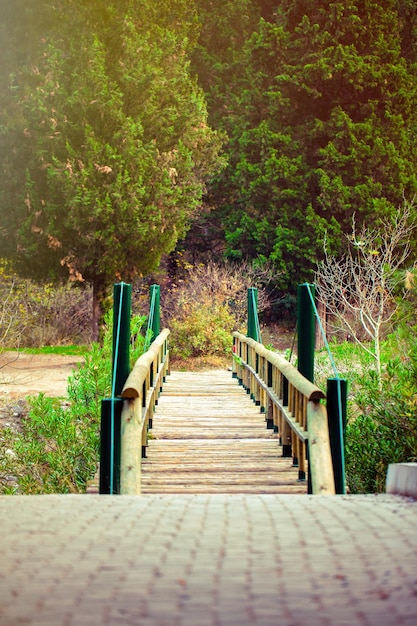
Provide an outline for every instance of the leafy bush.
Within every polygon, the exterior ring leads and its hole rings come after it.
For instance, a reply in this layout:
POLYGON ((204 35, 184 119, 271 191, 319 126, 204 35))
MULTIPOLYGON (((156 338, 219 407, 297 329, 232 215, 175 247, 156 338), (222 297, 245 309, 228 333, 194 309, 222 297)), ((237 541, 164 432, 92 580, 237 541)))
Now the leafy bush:
POLYGON ((184 303, 181 317, 173 318, 170 325, 172 349, 173 356, 184 358, 212 355, 218 353, 224 354, 230 352, 232 344, 232 331, 237 323, 226 304, 208 298, 195 302, 184 303))
MULTIPOLYGON (((372 366, 372 358, 355 343, 347 342, 329 345, 339 375, 348 380, 348 420, 346 436, 346 470, 348 487, 352 493, 373 493, 385 490, 387 468, 390 463, 417 461, 417 353, 416 328, 401 325, 381 343, 381 361, 383 365, 383 372, 380 384, 376 373, 372 366)), ((325 389, 327 378, 335 376, 325 349, 316 354, 315 365, 315 382, 320 388, 325 389)))
MULTIPOLYGON (((111 389, 112 328, 108 322, 105 332, 103 346, 93 344, 82 365, 74 371, 68 382, 68 400, 45 397, 44 393, 28 399, 28 414, 23 417, 20 433, 9 428, 0 430, 0 483, 3 493, 35 494, 40 493, 68 493, 85 491, 88 482, 95 474, 99 457, 99 438, 101 399, 110 396, 111 389)), ((135 349, 132 355, 132 362, 143 352, 143 337, 136 334, 135 349)), ((141 329, 144 320, 136 318, 131 323, 137 334, 141 329)))
POLYGON ((344 341, 338 344, 331 342, 329 346, 333 362, 330 360, 327 348, 323 348, 315 353, 315 382, 320 388, 325 389, 327 378, 335 376, 336 372, 340 377, 348 379, 348 386, 355 396, 357 391, 362 385, 363 379, 373 367, 373 358, 366 352, 355 342, 344 341), (335 362, 337 372, 334 371, 333 365, 335 362))
POLYGON ((346 464, 347 480, 352 493, 363 493, 384 491, 388 464, 393 463, 417 461, 417 348, 416 344, 406 359, 399 357, 390 361, 382 380, 382 388, 378 388, 375 375, 372 371, 363 379, 361 391, 357 393, 356 401, 361 413, 348 421, 346 437, 346 464))

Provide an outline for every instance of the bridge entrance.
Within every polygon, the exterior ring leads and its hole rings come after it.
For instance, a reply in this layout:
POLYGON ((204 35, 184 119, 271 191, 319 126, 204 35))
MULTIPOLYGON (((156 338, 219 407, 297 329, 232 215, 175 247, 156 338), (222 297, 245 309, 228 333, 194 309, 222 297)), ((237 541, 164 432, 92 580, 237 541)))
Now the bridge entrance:
POLYGON ((213 370, 198 372, 185 372, 173 371, 167 379, 153 417, 151 435, 148 441, 146 457, 142 462, 142 494, 209 493, 247 494, 256 493, 307 493, 306 481, 298 481, 298 468, 293 465, 293 459, 284 457, 279 434, 266 427, 266 417, 227 370, 213 370))

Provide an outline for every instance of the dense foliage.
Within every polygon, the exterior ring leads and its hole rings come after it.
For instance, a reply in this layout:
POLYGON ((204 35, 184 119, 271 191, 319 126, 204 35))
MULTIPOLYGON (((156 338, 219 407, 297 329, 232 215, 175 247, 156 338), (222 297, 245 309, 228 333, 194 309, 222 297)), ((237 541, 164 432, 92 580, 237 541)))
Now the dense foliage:
POLYGON ((417 373, 417 354, 415 344, 413 349, 406 359, 396 358, 389 362, 382 386, 378 388, 371 376, 363 376, 362 386, 355 399, 359 403, 360 414, 348 421, 346 437, 346 462, 347 479, 350 490, 355 493, 368 493, 385 491, 385 487, 388 465, 392 463, 417 462, 417 414, 416 409, 417 399, 416 395, 417 373))
POLYGON ((270 259, 280 271, 278 282, 284 288, 310 278, 317 259, 321 257, 324 232, 332 252, 340 252, 342 233, 350 229, 352 215, 356 214, 359 227, 365 220, 369 226, 395 212, 405 196, 411 198, 417 189, 416 162, 417 83, 416 78, 416 5, 406 0, 323 2, 316 0, 284 0, 279 3, 246 1, 221 3, 197 1, 204 25, 194 63, 207 94, 212 122, 228 132, 229 167, 211 185, 209 199, 215 210, 207 224, 218 226, 214 234, 221 238, 223 229, 225 254, 231 258, 270 259), (258 9, 264 16, 254 22, 253 14, 258 9))
POLYGON ((0 261, 0 349, 5 348, 14 349, 55 345, 61 345, 69 343, 88 344, 91 340, 91 289, 78 289, 72 282, 57 286, 50 282, 39 283, 29 279, 22 278, 0 261))
POLYGON ((237 260, 272 261, 277 271, 276 286, 283 291, 311 276, 317 260, 321 258, 324 232, 331 251, 338 254, 353 214, 370 226, 396 211, 404 195, 409 199, 417 190, 416 164, 417 138, 417 8, 411 0, 354 0, 350 2, 311 0, 226 0, 115 2, 1 0, 2 22, 0 29, 3 60, 0 72, 0 199, 2 250, 13 257, 18 268, 34 277, 66 271, 74 278, 94 282, 98 297, 109 282, 118 277, 128 280, 157 266, 162 253, 169 252, 193 225, 181 247, 193 261, 220 255, 237 260), (224 149, 229 165, 221 170, 220 138, 210 126, 228 137, 224 149), (202 211, 202 198, 209 176, 211 180, 202 211))
POLYGON ((127 280, 139 272, 145 273, 157 266, 162 253, 170 251, 200 204, 206 178, 219 166, 220 139, 208 126, 204 96, 190 72, 188 56, 196 36, 196 14, 184 0, 172 2, 91 2, 20 0, 12 3, 2 0, 0 34, 4 59, 0 71, 0 202, 2 254, 10 254, 18 269, 34 277, 59 274, 64 267, 73 279, 90 281, 94 286, 96 301, 102 302, 107 286, 117 278, 127 280))
MULTIPOLYGON (((415 294, 412 298, 414 309, 412 317, 401 309, 401 317, 406 318, 381 344, 381 355, 383 362, 383 374, 381 379, 378 378, 371 355, 354 342, 345 342, 331 345, 332 357, 339 375, 348 381, 348 411, 345 444, 346 472, 346 483, 350 493, 372 493, 385 491, 388 466, 392 463, 417 462, 417 415, 416 411, 417 399, 416 387, 417 383, 417 368, 415 294)), ((321 388, 325 388, 327 378, 335 374, 326 349, 316 353, 315 366, 316 384, 321 388)))
MULTIPOLYGON (((232 331, 237 330, 245 331, 247 324, 247 290, 260 277, 246 263, 221 265, 212 262, 203 265, 183 267, 182 278, 165 291, 162 308, 163 324, 171 330, 170 340, 172 358, 186 359, 190 357, 225 356, 230 359, 232 344, 232 331)), ((266 305, 266 297, 263 290, 258 291, 258 306, 261 311, 266 305)))

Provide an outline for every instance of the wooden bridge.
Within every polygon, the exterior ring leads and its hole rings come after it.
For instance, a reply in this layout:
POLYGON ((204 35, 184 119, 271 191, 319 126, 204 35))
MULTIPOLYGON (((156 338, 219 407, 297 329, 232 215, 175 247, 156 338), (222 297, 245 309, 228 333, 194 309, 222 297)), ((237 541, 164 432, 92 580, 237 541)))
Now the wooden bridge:
MULTIPOLYGON (((117 405, 120 411, 120 426, 114 409, 106 416, 117 420, 111 429, 120 429, 120 452, 108 451, 108 445, 103 446, 100 470, 100 493, 120 493, 124 495, 190 493, 306 493, 333 494, 335 490, 326 408, 322 402, 326 395, 278 354, 267 349, 261 344, 239 333, 234 333, 234 354, 232 371, 184 372, 169 372, 169 330, 164 330, 155 340, 148 351, 138 360, 126 381, 117 405)), ((104 426, 101 431, 110 432, 111 428, 104 426)))
POLYGON ((167 379, 153 419, 153 425, 148 443, 146 457, 142 462, 142 493, 306 493, 306 482, 298 482, 298 468, 294 467, 292 458, 283 457, 279 434, 266 427, 266 419, 242 387, 237 384, 230 371, 216 370, 199 372, 185 372, 173 371, 167 379))

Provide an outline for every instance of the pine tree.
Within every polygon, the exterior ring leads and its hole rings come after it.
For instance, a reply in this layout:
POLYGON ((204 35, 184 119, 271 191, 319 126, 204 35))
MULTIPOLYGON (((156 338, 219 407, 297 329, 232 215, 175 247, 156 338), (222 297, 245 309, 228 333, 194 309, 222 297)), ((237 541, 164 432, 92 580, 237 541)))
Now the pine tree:
POLYGON ((113 280, 131 280, 136 274, 148 272, 158 265, 162 253, 169 252, 186 230, 190 219, 199 209, 207 177, 219 167, 220 139, 208 126, 204 94, 190 73, 189 56, 197 34, 196 14, 185 0, 150 2, 78 2, 21 0, 10 8, 2 25, 1 36, 10 51, 0 78, 2 104, 0 146, 0 209, 3 225, 2 248, 12 256, 18 269, 32 276, 58 275, 63 268, 75 279, 93 283, 96 303, 96 323, 107 289, 113 280), (38 19, 31 21, 37 4, 38 19))
POLYGON ((311 0, 284 0, 278 4, 259 0, 256 4, 264 15, 240 52, 240 72, 244 71, 235 87, 232 109, 223 123, 229 134, 228 153, 229 163, 215 187, 222 192, 217 212, 224 225, 228 257, 272 260, 280 274, 278 280, 283 288, 312 277, 312 271, 321 255, 324 234, 333 253, 340 250, 343 231, 348 233, 353 213, 359 225, 365 222, 371 226, 395 213, 404 196, 411 198, 417 191, 416 162, 417 158, 416 124, 417 120, 416 41, 417 8, 408 0, 396 1, 354 0, 350 2, 311 0))

